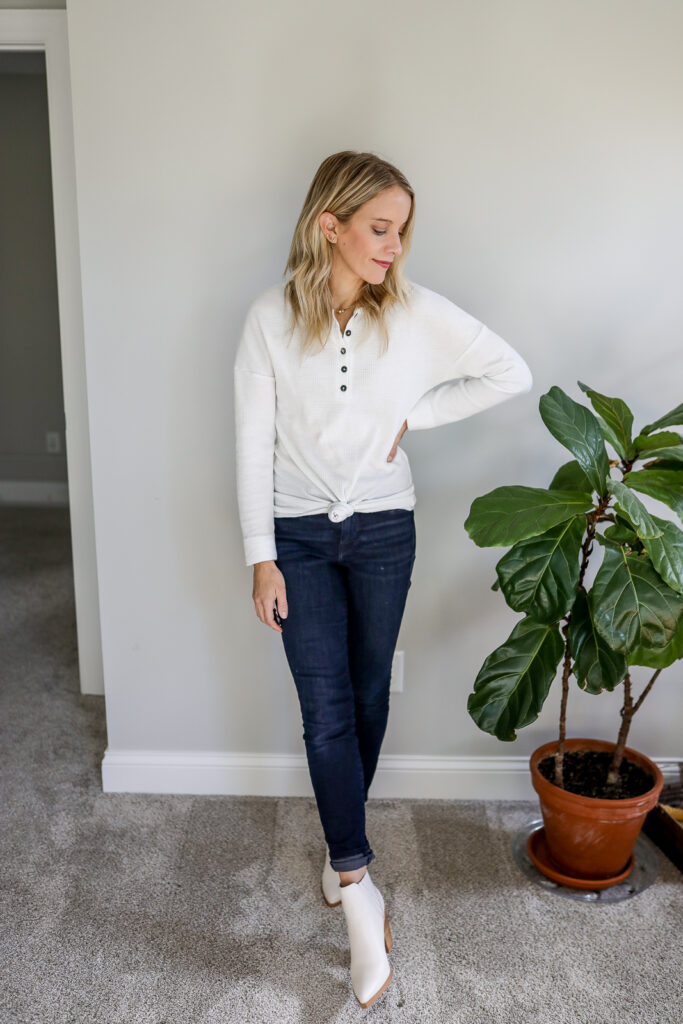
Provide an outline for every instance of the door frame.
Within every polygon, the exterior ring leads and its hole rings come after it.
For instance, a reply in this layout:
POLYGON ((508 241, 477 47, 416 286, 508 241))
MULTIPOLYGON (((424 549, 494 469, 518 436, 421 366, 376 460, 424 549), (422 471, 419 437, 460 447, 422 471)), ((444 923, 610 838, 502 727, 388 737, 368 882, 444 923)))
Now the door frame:
POLYGON ((74 144, 67 20, 67 10, 6 10, 0 10, 0 50, 44 51, 46 66, 50 156, 52 181, 61 357, 65 419, 65 447, 67 464, 79 673, 81 693, 104 694, 104 689, 90 441, 85 358, 74 144))

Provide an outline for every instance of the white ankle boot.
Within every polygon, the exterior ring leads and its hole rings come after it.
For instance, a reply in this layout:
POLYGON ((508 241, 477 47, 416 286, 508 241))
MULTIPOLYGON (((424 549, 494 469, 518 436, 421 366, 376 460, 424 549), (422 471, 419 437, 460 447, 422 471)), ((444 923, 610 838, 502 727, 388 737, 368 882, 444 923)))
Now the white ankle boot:
POLYGON ((367 867, 361 881, 340 887, 341 902, 345 913, 351 953, 350 970, 352 985, 355 995, 362 1008, 366 1008, 376 1001, 389 985, 393 974, 387 954, 391 950, 393 943, 383 897, 372 881, 367 867))
POLYGON ((324 898, 328 906, 333 907, 341 904, 340 879, 339 872, 333 869, 330 862, 329 854, 329 850, 326 848, 325 863, 322 876, 322 890, 324 898))

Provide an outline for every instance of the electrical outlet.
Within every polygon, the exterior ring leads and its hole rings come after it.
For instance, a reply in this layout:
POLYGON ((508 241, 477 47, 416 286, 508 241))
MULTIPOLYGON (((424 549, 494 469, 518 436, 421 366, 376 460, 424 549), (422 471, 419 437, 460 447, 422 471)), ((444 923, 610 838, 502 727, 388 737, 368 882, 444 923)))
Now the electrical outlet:
POLYGON ((403 692, 404 688, 404 650, 395 651, 392 663, 392 668, 390 686, 390 691, 397 692, 403 692))
POLYGON ((57 431, 46 431, 46 451, 49 453, 61 453, 61 442, 60 433, 57 431))

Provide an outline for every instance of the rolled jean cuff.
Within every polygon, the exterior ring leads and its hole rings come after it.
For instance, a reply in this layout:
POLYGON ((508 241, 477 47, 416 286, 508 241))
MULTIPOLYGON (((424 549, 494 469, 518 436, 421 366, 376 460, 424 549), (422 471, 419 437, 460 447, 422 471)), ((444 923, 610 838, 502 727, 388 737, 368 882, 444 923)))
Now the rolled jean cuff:
POLYGON ((330 863, 334 871, 342 871, 347 872, 352 871, 369 864, 375 857, 375 853, 371 851, 367 854, 363 854, 355 855, 343 858, 335 859, 330 858, 330 863))

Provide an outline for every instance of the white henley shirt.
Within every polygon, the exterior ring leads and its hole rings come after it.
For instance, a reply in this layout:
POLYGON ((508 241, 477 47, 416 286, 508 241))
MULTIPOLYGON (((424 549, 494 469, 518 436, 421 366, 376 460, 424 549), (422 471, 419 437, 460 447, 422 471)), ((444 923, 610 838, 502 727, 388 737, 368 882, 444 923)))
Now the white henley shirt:
POLYGON ((444 296, 411 281, 410 309, 397 305, 386 313, 390 347, 380 356, 380 334, 361 308, 352 315, 343 334, 336 319, 323 348, 300 355, 301 332, 299 326, 288 339, 284 284, 273 285, 256 296, 248 309, 234 364, 237 498, 246 565, 277 558, 273 519, 325 512, 336 523, 353 514, 395 508, 413 509, 416 498, 408 456, 399 445, 391 463, 386 460, 404 419, 410 430, 425 429, 460 420, 531 389, 533 381, 529 366, 515 350, 492 330, 444 296))

